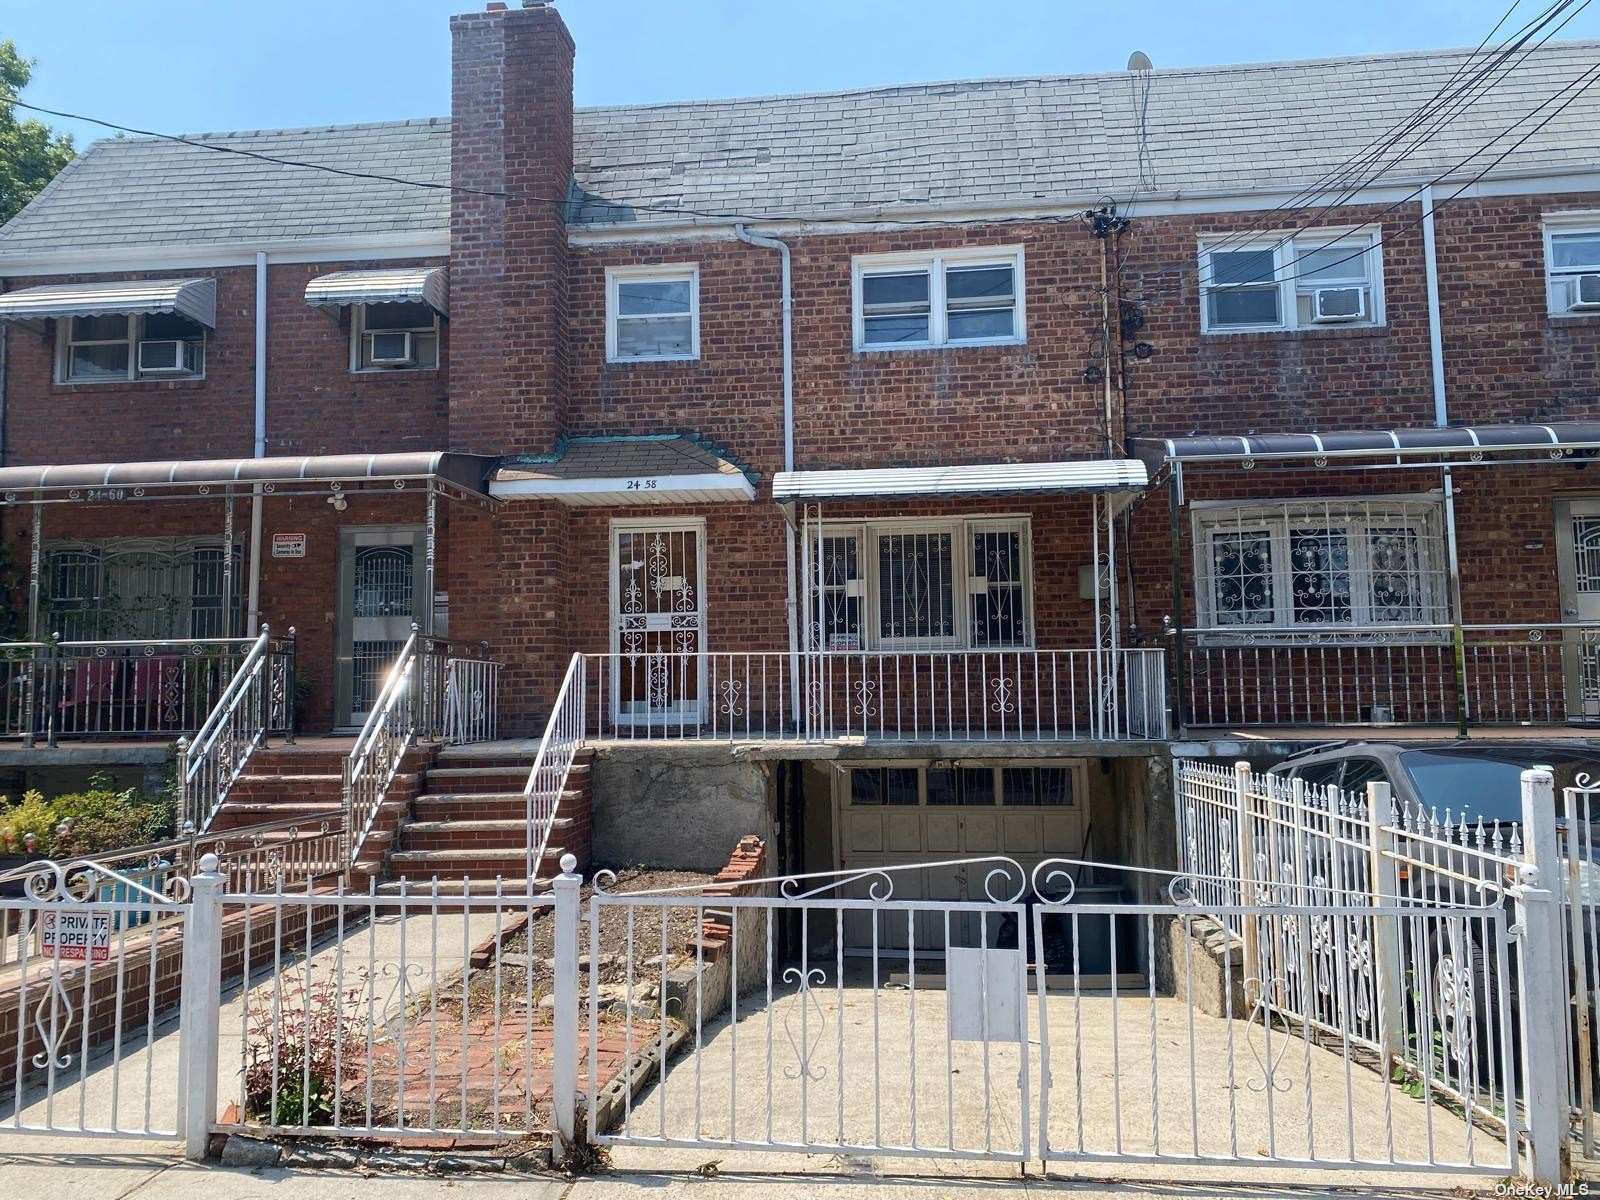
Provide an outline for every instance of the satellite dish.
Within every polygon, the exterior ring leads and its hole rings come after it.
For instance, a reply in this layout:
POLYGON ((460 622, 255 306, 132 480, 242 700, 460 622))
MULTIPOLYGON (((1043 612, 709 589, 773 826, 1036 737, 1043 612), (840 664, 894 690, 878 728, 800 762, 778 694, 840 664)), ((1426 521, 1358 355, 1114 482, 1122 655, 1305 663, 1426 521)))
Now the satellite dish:
POLYGON ((1135 51, 1129 57, 1127 67, 1128 71, 1148 71, 1153 69, 1153 64, 1149 57, 1142 51, 1135 51))

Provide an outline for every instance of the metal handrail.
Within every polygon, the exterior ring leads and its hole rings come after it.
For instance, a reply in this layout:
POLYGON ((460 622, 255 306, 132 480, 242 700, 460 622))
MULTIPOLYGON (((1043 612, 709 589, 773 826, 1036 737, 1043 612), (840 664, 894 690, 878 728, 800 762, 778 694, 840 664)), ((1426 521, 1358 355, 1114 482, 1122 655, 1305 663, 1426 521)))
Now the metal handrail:
POLYGON ((525 874, 530 883, 534 880, 547 849, 572 764, 585 739, 586 656, 578 651, 572 655, 524 788, 526 828, 527 832, 525 874))
POLYGON ((345 762, 342 787, 347 849, 344 858, 347 869, 354 865, 376 821, 385 793, 399 770, 400 763, 418 732, 418 709, 414 684, 419 634, 416 623, 397 658, 345 762))
POLYGON ((249 651, 192 740, 179 739, 180 811, 197 832, 206 832, 255 749, 268 740, 273 712, 270 629, 265 623, 249 651))

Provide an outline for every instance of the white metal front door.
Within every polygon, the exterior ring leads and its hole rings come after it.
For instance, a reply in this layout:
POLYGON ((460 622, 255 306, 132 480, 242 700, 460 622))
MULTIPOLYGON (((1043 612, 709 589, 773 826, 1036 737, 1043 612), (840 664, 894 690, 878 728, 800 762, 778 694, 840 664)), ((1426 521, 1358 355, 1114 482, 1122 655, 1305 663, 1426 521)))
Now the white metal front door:
POLYGON ((613 622, 612 715, 617 724, 659 726, 664 735, 699 726, 703 715, 704 583, 705 546, 703 525, 696 521, 642 524, 618 523, 612 529, 613 622))
MULTIPOLYGON (((1563 622, 1600 622, 1600 498, 1556 501, 1555 512, 1563 622)), ((1584 718, 1600 717, 1600 644, 1585 631, 1569 630, 1563 640, 1565 651, 1566 710, 1569 717, 1584 718)))

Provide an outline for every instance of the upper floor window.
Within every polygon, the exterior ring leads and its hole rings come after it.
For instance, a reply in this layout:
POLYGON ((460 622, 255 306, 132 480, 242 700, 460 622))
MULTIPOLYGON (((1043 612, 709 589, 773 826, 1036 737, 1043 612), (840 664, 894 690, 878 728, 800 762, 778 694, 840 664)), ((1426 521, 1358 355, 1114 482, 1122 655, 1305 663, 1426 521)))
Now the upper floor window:
POLYGON ((204 375, 205 327, 179 313, 155 313, 143 315, 116 314, 62 318, 59 324, 58 380, 62 382, 101 382, 192 377, 204 375))
POLYGON ((1218 504, 1195 510, 1196 587, 1202 628, 1239 627, 1241 633, 1265 629, 1292 630, 1312 634, 1320 630, 1347 630, 1378 626, 1428 626, 1449 622, 1446 558, 1440 504, 1433 497, 1394 497, 1359 501, 1299 500, 1247 505, 1218 504))
POLYGON ((963 521, 888 521, 858 525, 827 526, 818 545, 809 546, 814 637, 822 650, 1024 647, 1031 644, 1029 525, 1025 519, 976 519, 963 521))
POLYGON ((689 360, 699 357, 698 318, 698 268, 693 264, 635 268, 612 268, 607 271, 607 315, 606 340, 608 362, 689 360))
POLYGON ((379 371, 436 369, 439 363, 439 314, 433 307, 420 301, 352 305, 352 371, 379 371))
POLYGON ((1021 247, 984 247, 931 253, 902 253, 856 257, 853 262, 854 346, 857 351, 971 345, 1019 344, 1025 341, 1023 290, 1023 251, 1021 247))
POLYGON ((1555 315, 1600 313, 1600 224, 1587 227, 1568 228, 1556 227, 1547 230, 1546 258, 1549 310, 1555 315))
POLYGON ((1380 232, 1370 231, 1344 234, 1334 230, 1304 231, 1290 238, 1270 237, 1241 243, 1219 237, 1213 243, 1201 242, 1199 270, 1203 332, 1268 331, 1356 325, 1383 325, 1380 232))

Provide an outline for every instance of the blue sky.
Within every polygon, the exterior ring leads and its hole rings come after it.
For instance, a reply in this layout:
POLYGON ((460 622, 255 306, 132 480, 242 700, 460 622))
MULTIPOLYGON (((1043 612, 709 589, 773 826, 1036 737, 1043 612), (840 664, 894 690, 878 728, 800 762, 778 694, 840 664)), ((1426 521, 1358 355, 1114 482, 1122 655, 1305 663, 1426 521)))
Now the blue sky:
MULTIPOLYGON (((1271 0, 1147 0, 1142 5, 1055 0, 566 0, 558 5, 577 42, 576 90, 582 106, 829 89, 926 80, 1121 69, 1132 49, 1143 49, 1158 66, 1198 65, 1477 44, 1511 0, 1348 0, 1319 6, 1271 0)), ((39 61, 28 101, 169 133, 262 128, 449 114, 448 14, 483 6, 453 0, 3 0, 0 33, 39 61)), ((1578 14, 1560 37, 1600 37, 1600 4, 1578 14)), ((1522 0, 1512 24, 1520 24, 1546 5, 1546 0, 1522 0)), ((101 135, 89 127, 57 122, 87 141, 101 135)))

